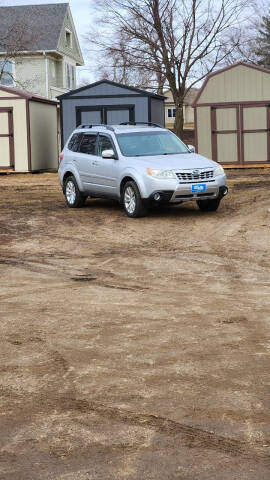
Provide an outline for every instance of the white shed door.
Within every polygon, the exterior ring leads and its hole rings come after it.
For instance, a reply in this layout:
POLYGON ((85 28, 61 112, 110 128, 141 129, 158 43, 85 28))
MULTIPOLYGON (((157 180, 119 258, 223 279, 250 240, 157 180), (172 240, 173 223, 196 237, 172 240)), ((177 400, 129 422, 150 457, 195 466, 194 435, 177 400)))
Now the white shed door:
POLYGON ((269 105, 244 105, 242 108, 241 119, 242 117, 242 160, 244 163, 248 162, 252 163, 261 162, 266 162, 270 160, 270 109, 269 105))
POLYGON ((12 168, 14 165, 14 152, 13 131, 13 117, 12 110, 7 108, 0 108, 0 168, 12 168))
POLYGON ((240 130, 239 107, 236 105, 225 107, 216 107, 212 108, 211 115, 212 137, 212 145, 213 159, 221 163, 236 163, 240 161, 240 130))

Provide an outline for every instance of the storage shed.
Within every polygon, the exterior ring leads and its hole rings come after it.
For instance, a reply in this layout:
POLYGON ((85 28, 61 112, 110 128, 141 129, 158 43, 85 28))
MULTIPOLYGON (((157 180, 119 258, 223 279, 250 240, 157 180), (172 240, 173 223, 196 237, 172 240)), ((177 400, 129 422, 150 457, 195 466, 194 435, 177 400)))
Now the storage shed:
POLYGON ((120 84, 107 80, 100 81, 72 91, 58 97, 61 105, 62 144, 65 144, 69 136, 75 128, 81 124, 103 123, 112 125, 124 122, 152 122, 165 126, 165 118, 164 101, 165 97, 146 91, 120 84))
POLYGON ((248 167, 253 166, 270 166, 270 70, 243 62, 239 62, 208 75, 193 104, 195 111, 195 123, 196 151, 201 154, 221 163, 226 166, 248 167))
POLYGON ((57 103, 31 94, 17 89, 0 86, 0 171, 30 172, 44 170, 54 169, 58 168, 58 143, 57 120, 57 103))

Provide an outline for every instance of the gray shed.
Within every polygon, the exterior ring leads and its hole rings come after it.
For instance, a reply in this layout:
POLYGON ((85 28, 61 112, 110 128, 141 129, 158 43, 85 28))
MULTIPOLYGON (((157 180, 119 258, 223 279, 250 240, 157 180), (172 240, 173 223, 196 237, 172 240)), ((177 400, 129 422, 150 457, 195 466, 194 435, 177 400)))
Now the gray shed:
POLYGON ((124 122, 152 122, 165 126, 165 118, 164 101, 165 97, 139 89, 120 84, 107 80, 100 81, 72 91, 58 97, 61 107, 62 139, 62 144, 65 144, 69 136, 75 128, 81 124, 103 123, 112 125, 124 122))

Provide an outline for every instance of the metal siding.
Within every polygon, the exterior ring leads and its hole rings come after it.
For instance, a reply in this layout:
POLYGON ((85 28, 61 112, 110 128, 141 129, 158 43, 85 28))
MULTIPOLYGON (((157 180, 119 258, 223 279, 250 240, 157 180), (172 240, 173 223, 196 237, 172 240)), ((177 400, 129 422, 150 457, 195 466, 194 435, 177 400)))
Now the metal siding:
POLYGON ((265 107, 251 107, 247 108, 244 108, 243 110, 244 130, 248 130, 267 129, 267 108, 265 107))
POLYGON ((81 119, 82 123, 88 124, 93 123, 101 123, 101 111, 84 111, 86 112, 81 112, 81 119))
POLYGON ((164 127, 165 123, 165 112, 164 108, 165 108, 163 100, 155 99, 156 98, 151 98, 151 120, 153 123, 157 123, 164 127))
MULTIPOLYGON (((5 137, 1 138, 0 136, 0 146, 1 154, 0 163, 1 167, 10 167, 11 162, 10 155, 10 141, 9 137, 5 137)), ((3 117, 3 113, 1 114, 0 112, 0 118, 3 117)), ((5 115, 8 116, 8 114, 5 115)), ((1 129, 0 132, 1 134, 1 129)))
MULTIPOLYGON (((5 135, 9 133, 9 125, 8 116, 8 112, 4 111, 0 112, 0 134, 4 134, 5 135)), ((1 107, 1 102, 0 105, 1 107)))
POLYGON ((218 162, 223 163, 233 163, 238 162, 238 149, 237 136, 236 132, 231 134, 218 134, 217 137, 218 162))
POLYGON ((198 149, 198 153, 212 159, 211 129, 211 112, 210 107, 197 107, 197 127, 198 149))
POLYGON ((267 133, 262 132, 258 133, 244 133, 244 162, 267 162, 267 133))
POLYGON ((58 145, 57 122, 57 108, 56 106, 38 102, 30 101, 30 121, 31 143, 31 150, 32 170, 39 170, 56 169, 58 166, 58 145))
POLYGON ((234 107, 232 108, 217 109, 216 113, 217 117, 217 130, 222 130, 220 131, 227 130, 236 130, 237 128, 236 108, 234 107))
POLYGON ((270 99, 270 75, 264 72, 247 67, 243 65, 240 65, 235 67, 214 76, 210 78, 206 85, 206 86, 199 99, 198 105, 204 103, 238 102, 251 101, 261 101, 270 99))
MULTIPOLYGON (((97 107, 106 105, 110 105, 114 106, 119 105, 126 105, 135 104, 135 120, 137 121, 148 122, 148 97, 139 97, 132 95, 130 97, 120 98, 113 98, 97 99, 93 98, 83 99, 62 99, 63 111, 63 123, 62 127, 63 131, 64 143, 65 144, 69 136, 76 127, 76 107, 88 107, 97 107)), ((110 89, 110 95, 112 92, 110 89)))
POLYGON ((129 111, 128 109, 126 110, 112 110, 107 112, 107 124, 109 125, 113 125, 118 124, 124 122, 128 122, 129 120, 129 111))

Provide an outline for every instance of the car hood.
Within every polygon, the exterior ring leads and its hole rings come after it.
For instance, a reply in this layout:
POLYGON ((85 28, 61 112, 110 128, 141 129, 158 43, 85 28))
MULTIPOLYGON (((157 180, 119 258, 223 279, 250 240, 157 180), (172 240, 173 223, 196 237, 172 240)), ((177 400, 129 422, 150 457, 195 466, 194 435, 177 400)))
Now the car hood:
POLYGON ((198 154, 192 153, 188 153, 186 154, 181 154, 153 156, 136 157, 132 157, 132 161, 133 165, 139 162, 147 168, 152 168, 168 170, 187 169, 214 168, 218 166, 217 163, 198 154))

